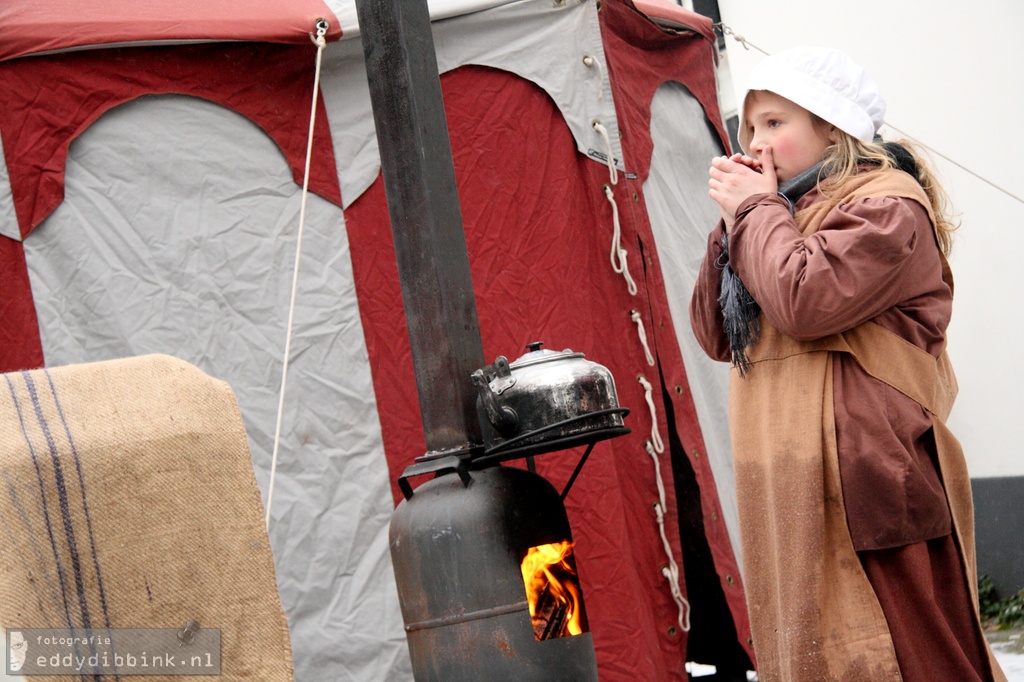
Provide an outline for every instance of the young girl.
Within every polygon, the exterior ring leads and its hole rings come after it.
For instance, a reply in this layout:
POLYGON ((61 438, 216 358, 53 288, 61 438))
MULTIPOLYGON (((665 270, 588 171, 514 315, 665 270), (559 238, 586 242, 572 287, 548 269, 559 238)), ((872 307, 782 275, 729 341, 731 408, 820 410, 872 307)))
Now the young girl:
POLYGON ((877 138, 886 107, 871 77, 837 50, 797 48, 764 59, 755 69, 742 108, 740 140, 745 153, 712 160, 709 195, 720 205, 722 222, 712 231, 689 309, 696 337, 711 358, 732 361, 730 415, 746 589, 761 682, 1005 680, 984 639, 978 615, 970 484, 960 445, 944 425, 957 387, 944 350, 954 288, 947 261, 952 227, 931 174, 909 149, 877 138))

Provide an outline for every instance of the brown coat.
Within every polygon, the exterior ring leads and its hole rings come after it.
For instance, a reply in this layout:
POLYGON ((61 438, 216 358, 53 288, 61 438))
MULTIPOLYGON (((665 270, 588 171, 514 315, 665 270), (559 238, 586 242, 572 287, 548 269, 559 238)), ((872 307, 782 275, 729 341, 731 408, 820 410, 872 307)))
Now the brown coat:
MULTIPOLYGON (((850 354, 866 373, 919 403, 932 417, 940 467, 970 585, 976 601, 972 505, 968 477, 960 445, 944 425, 957 388, 944 351, 938 358, 870 321, 851 330, 811 341, 799 341, 778 331, 762 316, 762 338, 748 353, 753 365, 745 379, 733 372, 730 411, 748 603, 761 680, 790 682, 831 680, 872 681, 901 679, 886 621, 857 556, 847 523, 837 448, 833 390, 834 353, 850 354)), ((896 173, 867 173, 857 178, 842 198, 845 203, 879 196, 904 196, 929 205, 919 186, 908 176, 896 173)), ((798 212, 795 220, 805 236, 813 233, 837 202, 827 199, 798 212)), ((1004 679, 993 661, 997 681, 1004 679)))

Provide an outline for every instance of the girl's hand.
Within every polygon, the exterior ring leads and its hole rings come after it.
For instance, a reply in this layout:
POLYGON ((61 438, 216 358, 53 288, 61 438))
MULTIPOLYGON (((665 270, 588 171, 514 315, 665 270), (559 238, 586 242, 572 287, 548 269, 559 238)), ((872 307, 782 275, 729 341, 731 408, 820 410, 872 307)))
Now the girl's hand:
POLYGON ((778 182, 776 177, 771 148, 767 146, 762 153, 760 162, 748 156, 736 154, 731 157, 717 157, 712 160, 712 166, 709 170, 709 196, 719 204, 721 214, 727 230, 732 226, 738 206, 748 197, 760 193, 775 193, 778 189, 778 182))

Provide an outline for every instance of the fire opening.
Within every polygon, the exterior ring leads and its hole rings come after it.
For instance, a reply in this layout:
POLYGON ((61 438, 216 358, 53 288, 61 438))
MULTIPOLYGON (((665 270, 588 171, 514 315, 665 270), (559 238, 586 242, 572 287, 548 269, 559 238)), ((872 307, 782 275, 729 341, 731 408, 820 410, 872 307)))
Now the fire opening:
POLYGON ((521 563, 523 577, 532 624, 536 640, 540 641, 583 633, 589 631, 576 569, 572 542, 564 541, 529 548, 521 563))

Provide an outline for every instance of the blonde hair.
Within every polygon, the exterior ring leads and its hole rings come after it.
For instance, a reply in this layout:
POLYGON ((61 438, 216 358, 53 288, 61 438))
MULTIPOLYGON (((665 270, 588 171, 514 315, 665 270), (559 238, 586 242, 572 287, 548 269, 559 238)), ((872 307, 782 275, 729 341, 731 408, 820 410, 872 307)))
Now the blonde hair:
MULTIPOLYGON (((822 169, 818 177, 824 194, 839 193, 847 181, 863 170, 862 166, 867 165, 884 169, 898 169, 899 167, 884 146, 879 143, 865 143, 833 126, 816 115, 811 114, 813 122, 835 142, 826 149, 822 169)), ((937 242, 943 254, 948 257, 952 250, 953 233, 959 226, 952 213, 948 195, 939 183, 934 173, 925 162, 922 154, 913 143, 906 140, 896 142, 912 156, 917 166, 916 179, 926 194, 935 219, 934 229, 937 242)))

